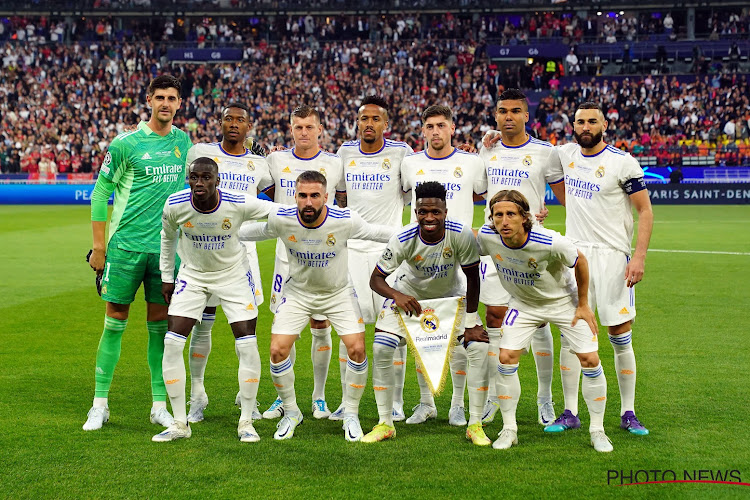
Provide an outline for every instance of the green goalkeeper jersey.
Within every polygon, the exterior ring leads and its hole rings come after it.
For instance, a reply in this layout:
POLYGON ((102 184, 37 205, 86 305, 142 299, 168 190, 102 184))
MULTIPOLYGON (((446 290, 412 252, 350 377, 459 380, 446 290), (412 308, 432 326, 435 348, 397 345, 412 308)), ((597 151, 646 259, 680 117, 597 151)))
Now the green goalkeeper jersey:
POLYGON ((151 130, 145 122, 140 122, 136 131, 121 133, 110 144, 99 174, 115 184, 115 195, 109 229, 109 244, 124 250, 158 254, 160 250, 161 215, 168 196, 184 188, 186 178, 185 165, 188 151, 192 145, 189 135, 173 126, 170 132, 163 137, 151 130))

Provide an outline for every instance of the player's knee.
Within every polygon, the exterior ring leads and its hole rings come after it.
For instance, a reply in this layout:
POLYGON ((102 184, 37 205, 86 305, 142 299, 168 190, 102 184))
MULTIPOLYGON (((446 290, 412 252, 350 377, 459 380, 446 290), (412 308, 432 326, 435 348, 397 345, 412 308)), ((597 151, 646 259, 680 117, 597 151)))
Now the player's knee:
POLYGON ((577 357, 579 358, 580 362, 582 368, 592 368, 598 366, 600 361, 599 357, 597 352, 591 352, 589 353, 577 353, 577 357))
POLYGON ((611 326, 608 327, 608 331, 609 335, 615 336, 624 334, 631 331, 631 320, 626 322, 619 325, 611 326))
POLYGON ((354 342, 347 347, 347 352, 349 359, 356 363, 360 363, 364 360, 366 355, 365 352, 364 340, 354 342))
POLYGON ((270 347, 270 355, 272 363, 278 363, 284 360, 289 357, 290 347, 284 345, 276 344, 272 343, 270 347))
MULTIPOLYGON (((311 329, 327 329, 330 325, 330 324, 329 320, 325 319, 326 320, 321 320, 311 319, 310 321, 310 325, 311 329)), ((316 334, 315 332, 312 334, 316 334)))
POLYGON ((486 322, 488 328, 498 328, 502 327, 502 322, 508 307, 502 306, 488 306, 486 309, 486 322))
POLYGON ((498 361, 502 364, 516 364, 519 359, 519 351, 515 351, 506 349, 501 349, 499 353, 498 361))

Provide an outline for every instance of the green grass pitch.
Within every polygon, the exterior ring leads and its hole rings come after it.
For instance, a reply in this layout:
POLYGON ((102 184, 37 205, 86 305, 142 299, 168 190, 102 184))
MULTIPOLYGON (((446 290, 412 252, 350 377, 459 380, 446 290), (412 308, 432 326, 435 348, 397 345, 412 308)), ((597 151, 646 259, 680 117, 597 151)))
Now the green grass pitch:
MULTIPOLYGON (((619 429, 619 396, 610 345, 602 335, 601 355, 608 381, 609 401, 604 423, 616 451, 599 455, 589 446, 585 405, 579 401, 584 429, 560 435, 545 435, 536 421, 535 372, 531 357, 522 358, 520 371, 523 393, 518 412, 520 445, 506 452, 474 447, 465 440, 464 430, 447 426, 450 388, 438 399, 438 419, 419 426, 397 425, 397 439, 372 446, 345 442, 338 422, 314 421, 309 410, 312 379, 309 357, 309 331, 299 341, 296 372, 298 400, 307 417, 291 441, 274 442, 275 420, 256 423, 262 442, 245 446, 236 439, 236 360, 231 333, 222 314, 218 315, 206 378, 210 402, 204 422, 194 425, 192 439, 166 444, 151 443, 150 437, 162 429, 149 423, 150 394, 146 357, 145 307, 140 293, 132 310, 110 396, 111 421, 95 433, 80 430, 93 397, 95 352, 103 324, 104 305, 95 293, 93 274, 83 260, 91 240, 88 206, 0 206, 0 228, 2 269, 0 315, 0 475, 3 497, 108 498, 124 497, 363 498, 486 498, 523 497, 554 498, 685 498, 748 498, 750 487, 715 484, 667 484, 616 486, 607 482, 608 470, 674 470, 681 480, 684 470, 738 470, 742 481, 750 484, 749 394, 750 340, 747 329, 750 306, 750 206, 658 206, 645 279, 637 288, 639 316, 634 328, 634 345, 638 363, 637 413, 652 433, 646 437, 634 437, 619 429)), ((263 366, 259 398, 262 410, 276 397, 267 366, 270 318, 266 303, 260 309, 258 336, 263 366)), ((370 379, 359 413, 366 433, 378 420, 370 379)), ((266 298, 273 264, 273 242, 258 244, 266 298)), ((334 339, 334 357, 326 390, 329 406, 336 407, 341 395, 334 339)), ((409 359, 405 393, 406 411, 419 401, 413 359, 409 359)), ((553 206, 547 227, 563 230, 564 211, 553 206)), ((557 411, 563 407, 558 370, 553 385, 557 411)), ((492 439, 500 429, 499 419, 486 429, 492 439)), ((372 341, 372 326, 367 328, 368 351, 372 341)))

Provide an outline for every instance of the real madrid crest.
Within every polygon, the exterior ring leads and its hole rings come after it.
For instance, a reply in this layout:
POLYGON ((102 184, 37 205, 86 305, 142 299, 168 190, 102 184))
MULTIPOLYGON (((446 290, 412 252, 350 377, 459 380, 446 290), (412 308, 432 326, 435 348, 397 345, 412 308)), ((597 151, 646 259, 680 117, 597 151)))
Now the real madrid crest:
POLYGON ((227 230, 231 229, 232 225, 230 219, 226 218, 225 218, 222 223, 222 226, 221 226, 223 230, 227 230))
POLYGON ((178 146, 175 146, 174 150, 174 154, 177 158, 181 158, 181 152, 178 146))
POLYGON ((443 251, 442 254, 443 258, 448 259, 450 259, 451 258, 453 254, 451 249, 450 247, 446 247, 443 251))
POLYGON ((460 178, 463 176, 463 172, 461 168, 462 167, 456 167, 453 174, 455 178, 460 178))
POLYGON ((535 259, 533 258, 529 258, 528 263, 528 267, 535 270, 537 269, 538 265, 535 259))
POLYGON ((522 164, 525 166, 530 167, 532 164, 532 159, 530 155, 526 155, 522 160, 522 164))
POLYGON ((390 160, 387 158, 385 158, 382 163, 380 167, 384 170, 389 170, 392 168, 390 160))
POLYGON ((435 313, 434 309, 430 308, 427 308, 423 310, 422 316, 420 320, 420 325, 422 329, 426 332, 432 332, 436 331, 439 327, 439 320, 435 313))
POLYGON ((327 245, 332 247, 333 246, 336 244, 336 240, 333 233, 329 233, 331 234, 328 234, 326 242, 327 245))
POLYGON ((325 168, 320 168, 319 171, 322 175, 326 176, 327 175, 326 172, 325 168))
POLYGON ((597 170, 595 172, 595 176, 598 178, 602 178, 605 174, 605 170, 604 166, 599 166, 597 170))
POLYGON ((254 164, 252 160, 248 160, 247 165, 246 165, 248 170, 253 171, 255 170, 255 168, 254 164))

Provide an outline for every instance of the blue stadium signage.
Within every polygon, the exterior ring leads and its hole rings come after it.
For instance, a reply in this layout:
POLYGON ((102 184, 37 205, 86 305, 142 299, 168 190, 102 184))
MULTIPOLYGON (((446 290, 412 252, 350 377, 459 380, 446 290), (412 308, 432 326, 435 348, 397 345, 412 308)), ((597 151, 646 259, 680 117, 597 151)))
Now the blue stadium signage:
POLYGON ((652 204, 710 205, 741 204, 750 204, 750 184, 729 183, 725 184, 648 184, 647 187, 652 204))

